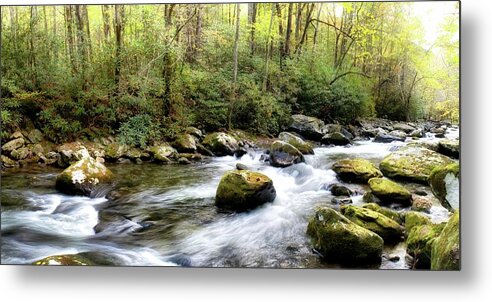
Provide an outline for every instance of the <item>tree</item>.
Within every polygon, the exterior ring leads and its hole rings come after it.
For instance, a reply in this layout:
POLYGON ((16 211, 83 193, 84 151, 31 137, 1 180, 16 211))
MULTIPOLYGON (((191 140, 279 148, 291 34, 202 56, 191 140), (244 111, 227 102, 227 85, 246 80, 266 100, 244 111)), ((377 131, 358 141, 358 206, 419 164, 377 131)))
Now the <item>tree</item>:
POLYGON ((232 130, 232 114, 236 97, 238 68, 238 48, 239 44, 240 26, 240 6, 239 2, 236 6, 236 26, 234 42, 233 59, 233 81, 232 95, 229 107, 228 120, 228 128, 232 130))

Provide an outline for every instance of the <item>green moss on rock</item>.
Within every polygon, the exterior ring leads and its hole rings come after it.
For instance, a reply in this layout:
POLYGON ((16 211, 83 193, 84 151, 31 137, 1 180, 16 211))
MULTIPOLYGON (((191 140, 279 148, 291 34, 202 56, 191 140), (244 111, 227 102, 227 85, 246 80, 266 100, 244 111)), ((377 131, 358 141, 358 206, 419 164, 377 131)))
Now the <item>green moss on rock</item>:
POLYGON ((343 215, 356 224, 369 230, 377 234, 382 237, 385 243, 393 243, 401 241, 404 233, 403 227, 399 225, 399 223, 380 213, 367 208, 364 208, 350 205, 348 206, 342 206, 341 211, 343 215))
POLYGON ((457 210, 446 224, 439 236, 432 244, 431 261, 431 270, 460 270, 460 238, 459 234, 460 230, 460 221, 459 210, 457 210))
POLYGON ((432 245, 443 229, 444 224, 425 224, 416 226, 412 229, 408 235, 406 242, 407 246, 407 253, 411 255, 414 259, 414 267, 421 269, 429 269, 431 265, 431 257, 432 245))
POLYGON ((276 196, 276 192, 272 180, 262 173, 245 170, 234 170, 226 173, 221 179, 216 192, 215 203, 216 206, 222 209, 236 211, 240 212, 256 208, 257 207, 268 202, 272 202, 276 196))
POLYGON ((425 215, 421 213, 413 211, 410 211, 405 213, 405 233, 408 235, 414 227, 431 224, 432 223, 430 219, 425 215))
POLYGON ((190 134, 182 134, 177 137, 173 144, 176 149, 181 153, 194 153, 197 149, 196 142, 194 136, 190 134))
POLYGON ((71 255, 58 255, 46 257, 37 261, 34 262, 33 265, 37 265, 44 266, 50 265, 73 266, 81 266, 94 265, 94 263, 88 259, 82 256, 75 254, 71 255))
POLYGON ((388 179, 380 178, 371 178, 368 182, 370 188, 372 193, 376 196, 384 203, 398 203, 406 206, 411 204, 411 193, 407 189, 400 185, 388 179))
POLYGON ((438 167, 433 170, 429 178, 429 182, 431 189, 433 193, 439 200, 443 206, 450 210, 459 209, 459 182, 460 168, 459 163, 453 163, 443 167, 438 167))
POLYGON ((301 138, 291 133, 287 132, 281 132, 279 135, 279 140, 283 141, 293 146, 299 150, 302 154, 314 154, 314 151, 310 143, 306 142, 301 138))
POLYGON ((232 136, 222 132, 212 133, 207 135, 204 139, 202 143, 205 147, 212 151, 215 155, 219 156, 234 155, 239 148, 238 141, 232 136))
POLYGON ((401 225, 404 223, 405 219, 405 215, 394 210, 388 209, 390 208, 383 207, 375 203, 368 203, 361 206, 365 208, 378 212, 395 221, 399 224, 401 225))
POLYGON ((317 208, 315 215, 309 221, 307 229, 307 235, 311 237, 314 248, 324 257, 326 261, 354 265, 372 263, 380 263, 383 247, 383 240, 379 235, 356 224, 329 207, 317 208))
POLYGON ((295 164, 299 163, 304 162, 304 158, 302 153, 295 147, 283 141, 277 140, 271 145, 270 150, 269 158, 270 160, 270 164, 275 167, 286 167, 295 164))
POLYGON ((374 164, 365 159, 356 158, 358 159, 344 159, 337 162, 331 166, 333 170, 341 180, 349 182, 362 183, 367 183, 369 179, 374 178, 383 177, 382 173, 376 168, 374 164))

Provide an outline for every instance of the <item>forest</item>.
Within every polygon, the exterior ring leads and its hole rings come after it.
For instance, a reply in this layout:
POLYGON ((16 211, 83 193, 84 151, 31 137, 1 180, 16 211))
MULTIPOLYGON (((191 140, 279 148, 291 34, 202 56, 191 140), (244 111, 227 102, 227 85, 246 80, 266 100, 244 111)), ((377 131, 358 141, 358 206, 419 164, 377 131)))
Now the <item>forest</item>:
POLYGON ((172 139, 189 125, 208 131, 220 129, 241 129, 254 133, 276 135, 288 126, 291 114, 299 113, 320 118, 325 122, 347 124, 361 117, 379 117, 402 121, 433 120, 458 121, 459 81, 458 14, 450 14, 439 26, 438 35, 432 45, 425 45, 422 20, 411 14, 413 3, 348 2, 344 3, 280 3, 210 4, 18 6, 2 7, 1 91, 2 103, 2 137, 6 138, 27 121, 34 123, 51 140, 58 143, 76 139, 115 135, 128 145, 143 146, 159 139, 172 139))

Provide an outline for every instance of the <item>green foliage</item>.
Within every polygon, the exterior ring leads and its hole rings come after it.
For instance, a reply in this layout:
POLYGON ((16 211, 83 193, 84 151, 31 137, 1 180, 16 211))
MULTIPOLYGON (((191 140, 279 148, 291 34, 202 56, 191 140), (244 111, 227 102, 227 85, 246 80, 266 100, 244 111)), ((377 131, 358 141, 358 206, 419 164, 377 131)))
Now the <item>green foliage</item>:
POLYGON ((137 115, 132 117, 126 122, 122 124, 118 131, 119 132, 118 137, 120 143, 125 144, 130 146, 139 147, 145 148, 151 141, 159 139, 159 129, 157 125, 153 122, 151 117, 146 114, 141 115, 137 115))

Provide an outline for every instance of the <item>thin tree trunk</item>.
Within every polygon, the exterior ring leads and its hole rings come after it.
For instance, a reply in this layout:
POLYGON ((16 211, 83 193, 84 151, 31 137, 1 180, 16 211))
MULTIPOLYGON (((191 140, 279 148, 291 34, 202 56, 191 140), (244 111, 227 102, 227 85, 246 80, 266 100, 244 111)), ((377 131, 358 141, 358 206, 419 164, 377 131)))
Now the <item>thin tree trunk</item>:
POLYGON ((108 5, 102 5, 101 8, 102 8, 103 24, 104 38, 106 43, 109 43, 110 39, 111 32, 110 29, 110 6, 108 5))
POLYGON ((115 67, 114 73, 115 75, 115 84, 117 89, 119 89, 120 84, 121 70, 121 66, 122 60, 121 56, 123 40, 123 26, 124 5, 115 5, 115 28, 116 44, 115 67))
POLYGON ((52 9, 53 28, 53 32, 52 45, 55 62, 56 63, 58 59, 58 46, 56 42, 57 42, 57 20, 56 15, 57 11, 56 10, 56 6, 52 6, 53 10, 52 9))
POLYGON ((287 27, 286 32, 285 43, 285 47, 284 52, 286 56, 290 56, 290 42, 292 30, 292 21, 293 7, 293 3, 289 3, 288 10, 287 27))
POLYGON ((83 19, 85 24, 86 40, 86 45, 88 62, 91 62, 92 60, 92 47, 91 38, 90 25, 89 21, 87 5, 83 5, 82 8, 83 15, 83 19))
POLYGON ((266 47, 267 51, 265 62, 265 67, 263 83, 262 87, 262 91, 265 92, 267 88, 268 77, 269 67, 269 62, 271 49, 269 46, 271 39, 271 33, 275 11, 275 5, 273 2, 271 5, 272 7, 270 21, 267 37, 267 43, 266 47))
POLYGON ((255 47, 255 32, 257 8, 257 3, 249 3, 248 6, 248 23, 250 27, 250 49, 251 55, 254 55, 255 47))
POLYGON ((83 9, 81 5, 75 5, 75 12, 77 29, 78 51, 79 55, 81 59, 80 69, 79 69, 83 83, 83 90, 87 89, 87 81, 86 76, 87 62, 86 41, 85 37, 84 28, 83 9))
POLYGON ((239 43, 240 25, 240 6, 239 2, 236 6, 236 27, 234 43, 233 58, 233 84, 231 100, 229 105, 228 120, 228 129, 232 129, 232 114, 236 98, 238 67, 238 47, 239 43))
POLYGON ((30 50, 29 63, 31 71, 31 79, 34 89, 36 89, 37 85, 37 74, 36 67, 37 69, 35 50, 34 46, 35 44, 35 40, 37 21, 38 16, 37 15, 37 7, 35 6, 31 6, 30 11, 30 24, 29 22, 30 33, 29 46, 30 50))
POLYGON ((302 47, 305 41, 306 41, 307 31, 312 18, 311 18, 314 7, 315 4, 313 3, 308 9, 306 16, 306 20, 302 36, 301 35, 301 39, 296 48, 296 53, 300 53, 302 47))
MULTIPOLYGON (((315 29, 313 37, 313 50, 315 50, 317 42, 317 38, 318 32, 319 23, 317 23, 315 27, 315 29)), ((321 11, 322 11, 323 3, 320 3, 319 5, 319 9, 317 14, 317 18, 315 19, 319 20, 320 19, 321 11)))
POLYGON ((75 53, 74 46, 73 28, 72 25, 73 25, 72 6, 70 5, 66 5, 65 8, 65 19, 67 34, 66 33, 68 55, 72 68, 72 73, 75 74, 77 73, 77 66, 74 51, 75 53))
POLYGON ((202 33, 203 13, 203 5, 198 3, 197 8, 197 17, 196 15, 197 21, 196 25, 195 40, 195 46, 194 44, 195 52, 195 61, 198 60, 198 59, 202 45, 202 33))
POLYGON ((279 60, 281 71, 282 69, 283 71, 285 55, 286 57, 284 46, 285 42, 284 39, 283 26, 283 22, 280 4, 276 2, 276 8, 279 26, 279 38, 280 36, 279 45, 279 60))

